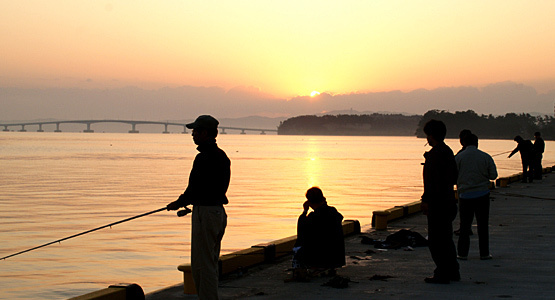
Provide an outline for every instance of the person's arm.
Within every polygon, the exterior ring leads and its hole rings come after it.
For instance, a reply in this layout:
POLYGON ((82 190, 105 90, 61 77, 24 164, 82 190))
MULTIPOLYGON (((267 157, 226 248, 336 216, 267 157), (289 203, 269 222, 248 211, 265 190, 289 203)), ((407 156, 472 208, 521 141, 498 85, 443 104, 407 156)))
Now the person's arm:
POLYGON ((511 158, 515 153, 519 151, 519 146, 518 146, 509 154, 508 158, 511 158))
POLYGON ((178 199, 168 204, 167 207, 166 207, 168 211, 171 210, 178 210, 179 208, 187 206, 189 204, 185 204, 186 202, 185 198, 185 194, 181 194, 178 199))

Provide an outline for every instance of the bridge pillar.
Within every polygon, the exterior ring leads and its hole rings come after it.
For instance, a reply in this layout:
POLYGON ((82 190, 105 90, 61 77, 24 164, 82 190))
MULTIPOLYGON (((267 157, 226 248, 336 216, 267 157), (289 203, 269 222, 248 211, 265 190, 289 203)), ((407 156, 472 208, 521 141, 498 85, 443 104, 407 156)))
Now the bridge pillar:
POLYGON ((168 128, 168 124, 164 124, 165 128, 165 129, 163 133, 164 134, 169 134, 168 128))
POLYGON ((183 126, 183 128, 184 128, 182 133, 185 134, 189 133, 187 131, 187 130, 186 126, 183 126))
POLYGON ((60 123, 56 123, 56 128, 55 132, 61 132, 60 128, 59 130, 60 123))
POLYGON ((246 134, 245 130, 243 128, 240 134, 246 134))
POLYGON ((219 133, 222 134, 228 134, 225 132, 225 128, 220 128, 223 130, 219 133))
POLYGON ((95 130, 91 130, 90 127, 91 123, 87 123, 87 129, 83 131, 85 132, 88 133, 93 133, 94 131, 95 130))
POLYGON ((264 130, 262 130, 260 134, 263 135, 265 135, 266 134, 264 130))
POLYGON ((24 126, 25 128, 25 125, 21 125, 21 130, 18 131, 21 132, 25 132, 28 130, 25 130, 24 126))
POLYGON ((4 127, 3 131, 8 132, 9 130, 7 125, 4 125, 4 127))
POLYGON ((44 130, 42 128, 42 123, 37 124, 39 125, 39 130, 38 128, 37 132, 44 132, 44 130))
POLYGON ((135 125, 136 127, 136 123, 131 123, 132 127, 132 129, 128 132, 131 133, 139 133, 139 131, 137 131, 135 125))

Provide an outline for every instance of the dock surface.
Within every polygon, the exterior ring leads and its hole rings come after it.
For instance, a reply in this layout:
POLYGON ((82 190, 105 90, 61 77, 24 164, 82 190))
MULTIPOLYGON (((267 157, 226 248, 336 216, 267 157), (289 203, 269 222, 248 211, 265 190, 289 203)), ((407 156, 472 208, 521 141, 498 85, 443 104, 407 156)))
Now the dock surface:
MULTIPOLYGON (((531 183, 513 183, 507 187, 497 188, 491 192, 490 225, 490 249, 493 260, 479 260, 477 231, 474 223, 468 260, 460 262, 461 281, 448 284, 429 284, 424 282, 425 277, 431 276, 435 267, 427 247, 406 248, 379 250, 372 245, 360 243, 363 236, 383 240, 389 235, 402 229, 407 229, 420 233, 424 238, 427 234, 427 224, 425 215, 417 214, 389 223, 386 231, 377 231, 369 227, 364 227, 361 234, 348 237, 345 241, 346 246, 347 264, 336 273, 351 280, 346 288, 336 288, 324 285, 334 277, 319 276, 311 278, 309 282, 284 282, 291 277, 290 256, 269 264, 254 267, 241 274, 232 274, 220 281, 219 291, 222 299, 366 299, 555 299, 555 173, 547 173, 542 180, 531 183)), ((183 283, 146 295, 147 300, 197 299, 196 295, 183 294, 183 283)), ((458 216, 452 227, 458 229, 458 216)), ((455 244, 458 237, 454 236, 455 244)))

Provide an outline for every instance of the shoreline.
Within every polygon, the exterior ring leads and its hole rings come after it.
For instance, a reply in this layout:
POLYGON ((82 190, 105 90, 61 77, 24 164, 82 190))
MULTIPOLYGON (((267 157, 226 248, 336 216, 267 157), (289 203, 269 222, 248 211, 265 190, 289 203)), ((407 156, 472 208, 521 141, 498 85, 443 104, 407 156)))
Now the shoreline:
MULTIPOLYGON (((344 233, 346 233, 347 265, 337 271, 340 276, 348 275, 351 281, 348 289, 334 289, 327 287, 326 291, 333 292, 310 296, 301 291, 310 286, 317 291, 322 289, 321 285, 331 278, 315 278, 307 283, 285 283, 290 265, 288 248, 297 236, 289 237, 238 251, 221 256, 223 269, 220 290, 223 299, 237 299, 249 297, 261 297, 265 299, 297 298, 292 293, 296 291, 308 299, 352 299, 353 297, 334 292, 348 291, 350 295, 360 288, 362 280, 352 281, 363 274, 370 276, 369 272, 377 265, 384 272, 396 273, 383 281, 384 286, 400 277, 412 277, 417 273, 421 278, 415 281, 409 280, 403 284, 416 285, 421 288, 409 291, 401 285, 402 294, 389 294, 395 299, 404 299, 405 296, 418 299, 431 299, 422 290, 426 291, 430 288, 440 288, 441 292, 436 298, 450 297, 450 290, 442 289, 442 285, 434 285, 424 284, 422 279, 431 274, 433 263, 426 248, 415 248, 411 250, 359 250, 368 247, 359 241, 364 236, 370 236, 374 239, 384 239, 388 234, 401 229, 419 230, 425 237, 426 225, 425 218, 414 209, 418 201, 390 208, 385 223, 387 227, 378 229, 376 222, 361 229, 357 220, 345 220, 344 233), (418 252, 419 260, 415 261, 403 256, 418 252), (377 257, 391 255, 393 257, 384 259, 377 257), (254 255, 240 255, 252 251, 254 255), (358 270, 361 266, 365 266, 364 270, 358 270)), ((544 168, 544 180, 536 183, 524 184, 517 183, 514 188, 528 190, 531 194, 504 193, 505 189, 514 187, 510 183, 519 182, 519 174, 496 179, 496 187, 492 192, 492 202, 497 201, 501 197, 512 200, 511 206, 503 208, 510 211, 519 211, 515 206, 522 202, 522 197, 552 205, 554 199, 548 197, 555 186, 555 176, 546 174, 553 172, 554 167, 544 168), (528 188, 537 186, 538 190, 528 188)), ((186 282, 187 273, 184 273, 185 285, 183 282, 146 294, 146 299, 154 300, 161 299, 197 299, 196 295, 190 289, 186 282)), ((471 276, 465 276, 465 264, 480 265, 479 260, 471 258, 472 262, 468 261, 460 262, 463 281, 478 286, 488 286, 488 281, 481 281, 474 279, 482 275, 486 276, 492 272, 481 271, 471 276)), ((498 268, 497 251, 493 249, 497 242, 496 231, 506 226, 501 223, 497 226, 494 220, 494 213, 490 213, 490 237, 495 260, 481 263, 498 268)), ((518 246, 520 242, 519 238, 529 232, 528 228, 524 228, 512 235, 503 238, 506 245, 518 246)), ((477 244, 477 237, 473 236, 470 256, 476 256, 477 244)), ((555 296, 555 290, 543 288, 549 297, 531 298, 538 299, 547 299, 555 296)), ((366 291, 358 296, 369 294, 387 296, 381 295, 382 289, 378 288, 372 291, 366 291)), ((545 214, 544 218, 551 219, 554 210, 546 210, 541 207, 535 207, 541 211, 551 212, 545 214)), ((534 264, 519 263, 519 268, 534 268, 534 264)), ((505 277, 519 277, 519 272, 504 274, 505 277)), ((95 299, 99 300, 104 298, 85 298, 88 294, 71 299, 95 299)), ((471 294, 460 299, 474 299, 478 294, 471 294)), ((549 257, 548 261, 555 261, 554 254, 543 253, 549 257)), ((463 283, 455 283, 447 286, 457 286, 459 290, 463 283)), ((554 230, 543 235, 536 232, 538 236, 553 235, 554 230)), ((178 267, 181 271, 186 270, 187 263, 178 267)), ((498 209, 496 202, 491 205, 498 209)), ((524 292, 521 288, 517 288, 518 292, 524 292)), ((519 212, 520 217, 526 215, 519 212)), ((529 210, 534 206, 527 206, 529 210)), ((525 227, 531 224, 526 222, 525 227)))

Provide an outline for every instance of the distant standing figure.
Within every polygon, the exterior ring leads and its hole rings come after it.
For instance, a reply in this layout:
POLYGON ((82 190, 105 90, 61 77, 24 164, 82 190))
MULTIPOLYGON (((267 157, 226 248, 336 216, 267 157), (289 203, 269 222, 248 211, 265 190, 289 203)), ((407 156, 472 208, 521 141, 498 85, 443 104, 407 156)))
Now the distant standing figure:
POLYGON ((533 145, 534 147, 535 157, 535 161, 533 169, 534 169, 534 179, 541 180, 542 178, 542 168, 543 170, 542 163, 543 155, 545 148, 545 143, 542 137, 540 132, 535 132, 534 137, 535 135, 535 140, 533 145))
POLYGON ((297 250, 295 257, 298 261, 301 267, 312 269, 334 269, 345 265, 345 248, 342 224, 343 217, 334 206, 329 206, 320 188, 316 187, 312 187, 306 191, 306 200, 303 204, 303 213, 298 217, 297 232, 297 240, 295 246, 297 250), (314 210, 307 215, 309 208, 314 210))
POLYGON ((516 152, 520 152, 523 170, 523 175, 522 182, 525 183, 529 180, 529 182, 533 182, 533 165, 535 157, 533 146, 532 142, 529 140, 525 140, 520 136, 517 135, 514 139, 515 142, 517 142, 517 147, 509 154, 508 158, 512 157, 516 152))
POLYGON ((465 150, 466 149, 465 138, 467 136, 473 133, 471 131, 467 129, 464 129, 460 131, 459 136, 459 140, 462 147, 457 153, 458 154, 465 150))
POLYGON ((425 124, 424 129, 428 142, 433 148, 424 154, 425 160, 423 171, 424 190, 421 207, 428 220, 428 233, 429 249, 433 260, 436 266, 433 277, 424 278, 426 283, 447 283, 460 280, 459 265, 456 256, 456 249, 453 240, 453 228, 452 223, 457 213, 457 204, 454 192, 454 186, 457 180, 457 168, 453 152, 444 142, 446 134, 446 127, 443 122, 436 120, 431 120, 425 124))
POLYGON ((457 248, 458 248, 458 258, 462 260, 466 260, 468 256, 470 241, 470 233, 474 215, 476 216, 478 230, 480 257, 483 260, 492 258, 489 251, 489 235, 488 224, 489 220, 490 198, 489 184, 491 180, 495 180, 498 174, 494 160, 490 155, 478 149, 478 136, 471 134, 465 137, 466 150, 456 155, 455 158, 458 170, 457 189, 459 196, 459 205, 461 225, 457 248))
MULTIPOLYGON (((464 129, 460 131, 459 136, 459 141, 462 147, 457 153, 457 155, 466 149, 466 142, 465 137, 473 133, 471 131, 467 129, 464 129)), ((459 223, 459 229, 455 230, 454 233, 455 235, 459 235, 460 231, 460 222, 459 223)), ((460 221, 460 216, 459 215, 459 219, 460 221)))
POLYGON ((226 194, 230 181, 230 161, 225 152, 217 146, 216 139, 218 132, 217 127, 219 123, 216 119, 208 115, 202 115, 197 118, 194 123, 186 124, 187 128, 192 129, 193 142, 198 145, 197 149, 200 153, 195 157, 192 169, 190 173, 188 186, 182 195, 175 201, 167 205, 167 210, 174 210, 193 204, 191 244, 191 266, 193 278, 199 298, 203 300, 208 299, 218 299, 218 265, 221 243, 227 223, 227 217, 224 207, 228 202, 226 194))

